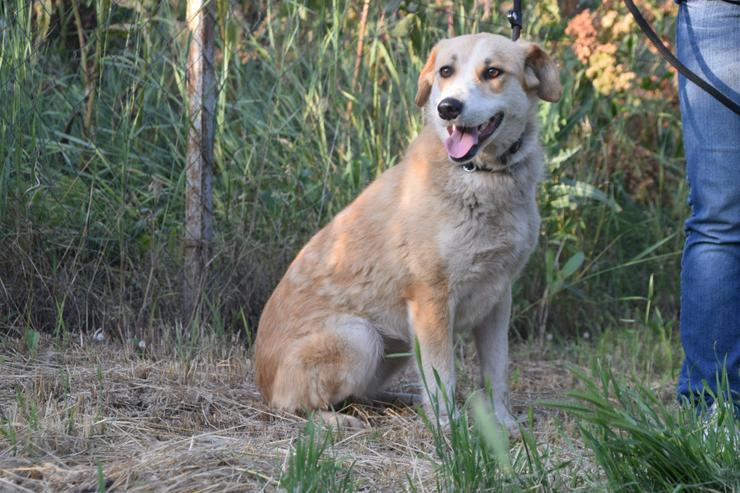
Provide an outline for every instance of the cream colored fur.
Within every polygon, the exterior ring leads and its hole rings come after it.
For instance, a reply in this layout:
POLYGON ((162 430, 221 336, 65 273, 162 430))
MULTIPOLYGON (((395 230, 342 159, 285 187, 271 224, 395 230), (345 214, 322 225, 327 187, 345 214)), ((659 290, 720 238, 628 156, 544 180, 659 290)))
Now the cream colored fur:
POLYGON ((449 394, 454 396, 455 380, 453 332, 472 329, 479 357, 482 379, 490 379, 493 389, 495 415, 510 428, 516 424, 507 407, 508 330, 511 307, 511 284, 520 273, 537 242, 540 221, 534 196, 543 168, 543 154, 538 143, 536 113, 539 99, 557 101, 561 91, 556 65, 536 45, 491 34, 479 34, 443 40, 435 46, 419 78, 418 105, 425 108, 426 125, 400 163, 386 171, 308 242, 296 257, 266 305, 260 321, 256 342, 257 384, 270 405, 287 411, 325 409, 351 396, 373 398, 404 362, 384 355, 413 350, 415 337, 419 341, 424 375, 433 393, 438 393, 431 370, 435 368, 449 394), (448 125, 473 126, 485 122, 497 112, 504 112, 504 119, 472 161, 495 172, 468 172, 449 158, 443 144, 448 125), (464 110, 455 121, 443 121, 437 114, 437 103, 444 97, 456 97, 464 102, 464 110), (504 163, 499 158, 523 135, 522 147, 504 163), (504 71, 490 82, 479 75, 489 65, 504 71), (443 80, 438 73, 442 65, 453 65, 456 74, 443 80))

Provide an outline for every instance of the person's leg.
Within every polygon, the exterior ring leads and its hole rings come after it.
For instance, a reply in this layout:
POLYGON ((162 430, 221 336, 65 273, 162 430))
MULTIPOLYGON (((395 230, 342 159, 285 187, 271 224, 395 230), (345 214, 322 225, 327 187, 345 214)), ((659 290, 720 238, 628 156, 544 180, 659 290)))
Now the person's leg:
MULTIPOLYGON (((682 342, 686 356, 678 383, 678 396, 687 396, 701 392, 705 381, 713 390, 725 360, 731 390, 737 399, 740 395, 740 118, 694 84, 679 75, 679 92, 690 195, 691 215, 686 222, 686 240, 682 260, 680 329, 682 342)), ((678 57, 686 66, 740 104, 740 7, 724 1, 690 1, 681 3, 676 34, 678 57)))

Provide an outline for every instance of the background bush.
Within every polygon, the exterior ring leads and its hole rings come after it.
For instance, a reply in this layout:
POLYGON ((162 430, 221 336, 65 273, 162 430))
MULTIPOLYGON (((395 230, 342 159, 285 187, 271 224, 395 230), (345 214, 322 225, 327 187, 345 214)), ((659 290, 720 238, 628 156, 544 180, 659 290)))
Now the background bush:
MULTIPOLYGON (((5 0, 0 3, 0 246, 0 328, 7 334, 27 331, 88 332, 100 327, 122 336, 174 326, 180 307, 185 138, 187 131, 184 80, 187 42, 184 0, 5 0)), ((252 334, 266 298, 301 245, 381 172, 394 164, 423 124, 413 102, 417 75, 433 42, 451 34, 491 31, 509 36, 504 5, 487 2, 371 2, 361 54, 357 59, 362 3, 343 0, 282 2, 218 0, 218 95, 214 189, 216 236, 206 303, 206 319, 214 329, 252 334)), ((677 101, 673 74, 660 62, 619 2, 547 1, 525 3, 525 38, 540 42, 560 63, 565 93, 560 103, 541 105, 542 137, 549 157, 548 176, 541 188, 542 235, 539 246, 516 288, 514 329, 521 337, 549 334, 586 337, 614 325, 637 322, 649 311, 671 322, 677 314, 678 266, 682 220, 687 213, 677 101)), ((657 31, 670 35, 676 11, 673 2, 641 2, 657 31)))

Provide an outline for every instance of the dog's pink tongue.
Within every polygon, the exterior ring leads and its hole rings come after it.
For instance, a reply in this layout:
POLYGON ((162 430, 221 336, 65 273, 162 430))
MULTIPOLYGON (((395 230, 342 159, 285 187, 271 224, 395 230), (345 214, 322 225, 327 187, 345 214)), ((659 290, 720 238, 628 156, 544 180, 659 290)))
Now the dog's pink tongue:
POLYGON ((446 138, 444 144, 447 151, 450 156, 458 159, 464 157, 478 141, 478 132, 477 128, 466 128, 464 133, 460 131, 460 129, 456 127, 449 137, 446 138))

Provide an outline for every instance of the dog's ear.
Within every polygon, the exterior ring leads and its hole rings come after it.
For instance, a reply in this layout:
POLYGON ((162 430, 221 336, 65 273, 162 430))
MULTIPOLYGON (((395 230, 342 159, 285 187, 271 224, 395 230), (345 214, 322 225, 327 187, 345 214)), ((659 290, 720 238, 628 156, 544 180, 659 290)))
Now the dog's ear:
POLYGON ((562 95, 562 87, 559 78, 559 70, 557 65, 537 44, 528 44, 525 48, 525 65, 524 80, 526 89, 531 90, 536 90, 538 97, 546 101, 553 102, 557 102, 562 95))
POLYGON ((418 81, 418 87, 415 102, 418 107, 422 107, 425 105, 429 98, 434 80, 434 69, 436 60, 437 46, 435 46, 432 50, 424 66, 421 71, 418 81))

